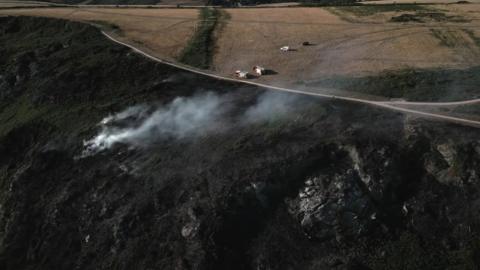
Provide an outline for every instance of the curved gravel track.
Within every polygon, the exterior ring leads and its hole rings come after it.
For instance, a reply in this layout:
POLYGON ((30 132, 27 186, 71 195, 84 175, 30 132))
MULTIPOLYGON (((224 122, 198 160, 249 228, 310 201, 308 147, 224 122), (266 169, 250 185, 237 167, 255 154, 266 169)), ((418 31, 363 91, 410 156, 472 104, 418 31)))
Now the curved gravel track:
POLYGON ((116 43, 127 47, 131 49, 135 52, 154 61, 181 69, 187 71, 202 75, 221 80, 234 82, 252 85, 268 89, 285 92, 307 95, 325 98, 342 100, 352 102, 360 103, 384 108, 399 112, 411 114, 428 118, 451 122, 480 128, 480 121, 479 121, 439 114, 424 112, 412 109, 402 108, 394 105, 408 105, 431 106, 454 106, 480 103, 480 99, 476 99, 451 102, 419 102, 397 101, 376 101, 364 99, 326 94, 312 92, 290 88, 286 88, 249 81, 225 77, 184 65, 163 60, 151 55, 132 45, 118 40, 109 34, 103 31, 101 31, 104 36, 116 43))

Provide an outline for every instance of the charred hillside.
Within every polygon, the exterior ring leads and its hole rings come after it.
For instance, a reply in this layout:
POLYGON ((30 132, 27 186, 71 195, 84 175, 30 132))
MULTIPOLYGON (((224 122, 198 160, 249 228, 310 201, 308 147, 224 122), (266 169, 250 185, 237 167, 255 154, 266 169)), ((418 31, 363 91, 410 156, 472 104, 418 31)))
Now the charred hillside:
POLYGON ((335 101, 273 92, 253 87, 206 78, 152 62, 106 40, 96 28, 78 23, 50 19, 4 17, 0 22, 0 269, 439 269, 478 269, 479 247, 480 146, 478 129, 412 118, 385 110, 335 101))

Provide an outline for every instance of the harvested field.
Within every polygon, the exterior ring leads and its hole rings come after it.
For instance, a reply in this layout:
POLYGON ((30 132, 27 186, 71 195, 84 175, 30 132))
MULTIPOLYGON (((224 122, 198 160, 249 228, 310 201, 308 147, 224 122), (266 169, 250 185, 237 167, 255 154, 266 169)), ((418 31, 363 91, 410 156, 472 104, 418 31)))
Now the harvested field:
MULTIPOLYGON (((311 80, 340 75, 354 77, 376 74, 385 70, 401 70, 407 68, 427 69, 432 68, 462 68, 478 65, 480 61, 480 50, 462 29, 472 29, 475 22, 466 23, 446 22, 443 27, 433 23, 417 24, 407 24, 388 22, 392 14, 399 14, 407 11, 390 12, 370 12, 373 15, 357 16, 358 22, 350 22, 323 8, 296 8, 292 9, 229 9, 231 19, 217 42, 218 51, 215 57, 214 63, 217 71, 224 74, 230 74, 237 69, 248 69, 255 65, 261 65, 273 70, 278 74, 274 76, 264 76, 258 80, 281 84, 302 84, 311 80), (431 28, 442 28, 447 27, 450 32, 460 32, 456 36, 465 37, 457 46, 444 46, 441 40, 432 34, 431 28), (286 44, 295 50, 283 53, 278 49, 286 44), (302 46, 303 41, 309 41, 312 46, 302 46), (372 17, 376 17, 377 23, 371 23, 372 17)), ((335 8, 341 11, 344 8, 335 8)))
MULTIPOLYGON (((257 81, 282 86, 304 87, 312 90, 319 86, 318 81, 340 78, 353 81, 357 78, 371 78, 386 71, 395 73, 410 70, 465 69, 478 66, 480 61, 480 4, 456 5, 431 5, 418 7, 414 5, 312 8, 301 7, 293 8, 266 8, 222 9, 219 23, 211 24, 208 20, 201 22, 198 9, 99 8, 74 8, 0 9, 0 15, 26 15, 64 18, 100 24, 114 33, 123 41, 136 46, 156 56, 169 60, 179 60, 198 67, 209 68, 224 76, 232 76, 236 70, 251 70, 253 66, 260 65, 268 70, 267 75, 253 79, 257 81), (280 51, 281 46, 289 46, 291 50, 284 52, 280 51), (211 40, 197 45, 194 41, 211 40), (202 33, 203 26, 214 25, 211 30, 208 26, 202 33), (202 47, 203 56, 197 55, 202 47)), ((381 95, 382 90, 374 87, 375 91, 356 91, 362 95, 378 95, 386 97, 398 97, 398 92, 381 95)))
POLYGON ((165 58, 170 60, 176 58, 182 51, 192 36, 197 23, 198 15, 198 9, 153 9, 133 8, 129 9, 125 8, 39 8, 37 9, 10 9, 0 10, 0 15, 16 15, 37 16, 61 18, 79 21, 85 21, 97 23, 105 23, 109 25, 116 25, 121 31, 121 33, 117 31, 121 39, 154 52, 160 57, 165 58))

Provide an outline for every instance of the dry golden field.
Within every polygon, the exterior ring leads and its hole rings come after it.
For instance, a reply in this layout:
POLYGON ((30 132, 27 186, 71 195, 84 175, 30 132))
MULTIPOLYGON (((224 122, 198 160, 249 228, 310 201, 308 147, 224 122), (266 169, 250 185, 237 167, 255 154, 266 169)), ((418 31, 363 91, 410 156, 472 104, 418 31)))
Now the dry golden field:
MULTIPOLYGON (((308 8, 304 7, 284 8, 263 8, 225 9, 229 18, 215 33, 215 53, 213 59, 213 70, 221 75, 232 76, 236 69, 249 70, 255 65, 260 65, 273 71, 273 75, 266 76, 256 79, 260 82, 289 86, 335 76, 345 76, 354 77, 375 74, 385 70, 395 70, 407 68, 465 68, 480 64, 480 4, 460 5, 456 4, 446 5, 428 5, 422 12, 442 12, 449 18, 441 21, 427 19, 423 23, 411 22, 390 22, 392 17, 404 14, 416 14, 417 10, 382 10, 382 12, 357 12, 350 7, 326 8, 308 8), (285 52, 279 51, 281 46, 290 46, 293 51, 285 52), (301 46, 304 41, 311 42, 312 46, 301 46)), ((102 21, 117 25, 121 30, 119 36, 121 40, 137 46, 161 58, 171 60, 176 58, 192 36, 198 22, 199 9, 100 8, 75 8, 0 9, 0 15, 24 15, 53 17, 92 22, 102 21)))
POLYGON ((180 53, 192 35, 198 18, 198 9, 174 9, 120 8, 96 8, 64 8, 6 9, 0 10, 0 15, 16 15, 37 16, 61 18, 79 21, 111 23, 118 26, 122 31, 118 35, 119 39, 141 47, 147 50, 152 51, 160 57, 172 60, 180 53))
MULTIPOLYGON (((358 16, 341 8, 288 8, 286 9, 231 9, 227 11, 232 17, 217 41, 218 48, 214 61, 216 71, 227 74, 236 69, 247 69, 255 65, 261 65, 278 72, 277 76, 265 76, 260 79, 289 84, 337 75, 360 76, 387 70, 401 69, 409 67, 416 68, 460 68, 480 64, 480 49, 471 36, 471 32, 480 37, 478 22, 474 20, 469 22, 450 22, 402 23, 388 22, 392 16, 410 12, 391 12, 377 13, 367 16, 358 16), (294 51, 282 52, 278 49, 282 46, 290 46, 294 51), (445 35, 447 44, 433 32, 445 35), (301 46, 304 41, 312 42, 313 46, 301 46)), ((447 13, 459 13, 468 18, 473 17, 463 11, 464 5, 439 6, 438 8, 448 9, 447 13)), ((467 5, 472 9, 480 10, 480 5, 467 5)))

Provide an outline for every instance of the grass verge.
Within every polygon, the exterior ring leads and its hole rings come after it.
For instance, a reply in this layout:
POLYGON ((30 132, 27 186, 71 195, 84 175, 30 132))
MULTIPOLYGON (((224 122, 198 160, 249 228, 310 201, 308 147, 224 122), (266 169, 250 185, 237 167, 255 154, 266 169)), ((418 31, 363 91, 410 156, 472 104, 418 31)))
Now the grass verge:
POLYGON ((441 45, 443 46, 450 47, 455 47, 457 39, 453 34, 454 33, 447 31, 449 30, 435 29, 430 29, 432 35, 439 40, 441 45))
POLYGON ((183 51, 178 59, 182 63, 199 68, 206 69, 211 67, 215 42, 214 41, 214 33, 215 29, 219 23, 219 20, 221 12, 219 10, 212 8, 202 8, 200 12, 200 23, 191 39, 183 51))

